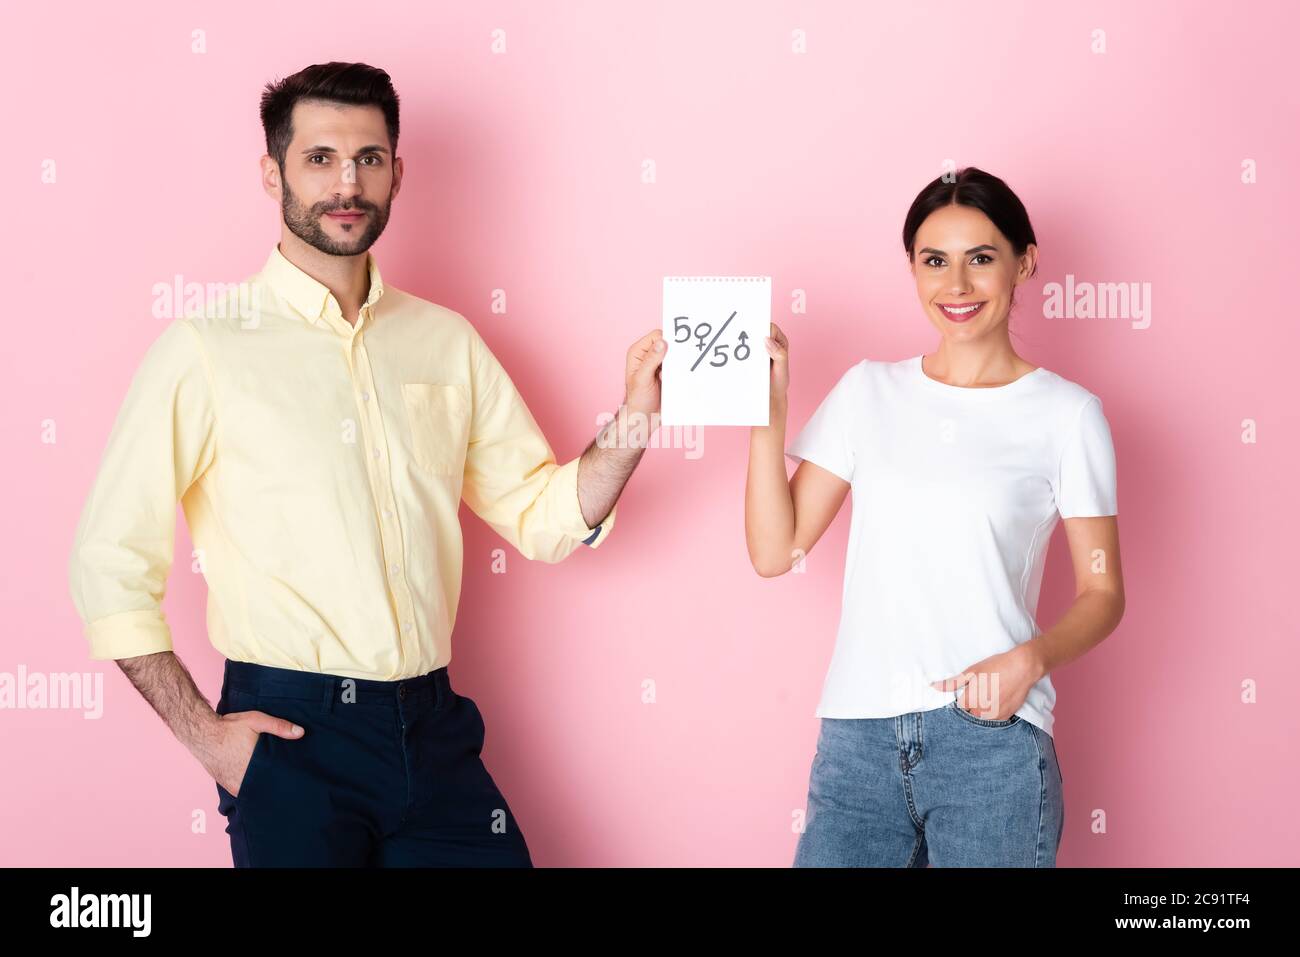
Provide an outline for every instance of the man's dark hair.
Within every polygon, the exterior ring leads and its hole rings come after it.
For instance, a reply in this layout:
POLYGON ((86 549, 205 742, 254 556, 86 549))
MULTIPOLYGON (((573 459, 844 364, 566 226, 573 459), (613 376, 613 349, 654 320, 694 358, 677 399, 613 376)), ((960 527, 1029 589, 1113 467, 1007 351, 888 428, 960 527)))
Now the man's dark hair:
POLYGON ((288 147, 293 137, 292 115, 295 104, 305 100, 325 101, 355 105, 376 105, 383 111, 392 151, 396 155, 399 126, 399 101, 388 73, 363 63, 330 62, 310 66, 277 82, 267 84, 262 94, 260 112, 266 138, 267 153, 275 158, 283 172, 288 147))

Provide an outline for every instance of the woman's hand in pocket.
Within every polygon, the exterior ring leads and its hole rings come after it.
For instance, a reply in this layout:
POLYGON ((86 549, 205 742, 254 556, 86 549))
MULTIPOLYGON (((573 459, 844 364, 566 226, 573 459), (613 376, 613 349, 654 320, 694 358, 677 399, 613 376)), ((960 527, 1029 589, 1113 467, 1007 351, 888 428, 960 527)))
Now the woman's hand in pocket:
POLYGON ((930 683, 937 690, 956 693, 957 706, 977 717, 990 720, 1007 720, 1022 706, 1030 690, 1042 676, 1038 663, 1025 643, 1009 651, 990 656, 971 665, 961 674, 930 683))

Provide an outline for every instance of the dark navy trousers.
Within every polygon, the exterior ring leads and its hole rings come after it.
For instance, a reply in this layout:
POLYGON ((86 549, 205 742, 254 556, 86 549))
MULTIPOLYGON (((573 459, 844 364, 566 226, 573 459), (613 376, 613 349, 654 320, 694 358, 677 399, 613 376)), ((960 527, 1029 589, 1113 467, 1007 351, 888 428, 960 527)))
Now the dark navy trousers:
POLYGON ((517 822, 480 758, 486 728, 475 701, 452 690, 446 667, 401 681, 363 680, 227 660, 217 714, 255 710, 293 721, 305 730, 297 740, 261 732, 235 797, 218 783, 219 811, 225 817, 235 867, 410 866, 533 866, 517 822))

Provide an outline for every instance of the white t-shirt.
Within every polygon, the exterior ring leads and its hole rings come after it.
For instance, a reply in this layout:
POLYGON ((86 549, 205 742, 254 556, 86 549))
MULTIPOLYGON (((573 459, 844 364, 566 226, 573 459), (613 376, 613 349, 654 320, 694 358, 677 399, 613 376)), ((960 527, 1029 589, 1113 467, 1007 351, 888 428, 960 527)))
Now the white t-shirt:
MULTIPOLYGON (((971 388, 948 385, 927 376, 918 356, 895 362, 863 360, 846 371, 787 450, 791 459, 806 459, 851 483, 853 500, 839 631, 816 715, 835 718, 886 717, 950 705, 956 694, 930 688, 930 682, 957 675, 976 662, 1041 634, 1035 616, 1047 547, 1058 517, 1117 515, 1116 469, 1111 434, 1098 396, 1041 366, 1004 387, 971 388)), ((1055 689, 1046 675, 1030 691, 1017 715, 1052 734, 1055 689)))

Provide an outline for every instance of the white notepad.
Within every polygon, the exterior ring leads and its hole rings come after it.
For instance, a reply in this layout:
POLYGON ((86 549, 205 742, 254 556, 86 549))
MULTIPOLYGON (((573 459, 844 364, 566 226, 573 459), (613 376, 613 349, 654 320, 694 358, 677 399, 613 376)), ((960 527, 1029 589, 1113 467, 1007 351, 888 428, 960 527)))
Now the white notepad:
POLYGON ((661 371, 662 391, 662 425, 768 425, 770 360, 764 341, 770 333, 771 277, 665 277, 663 291, 663 334, 669 345, 661 371))

